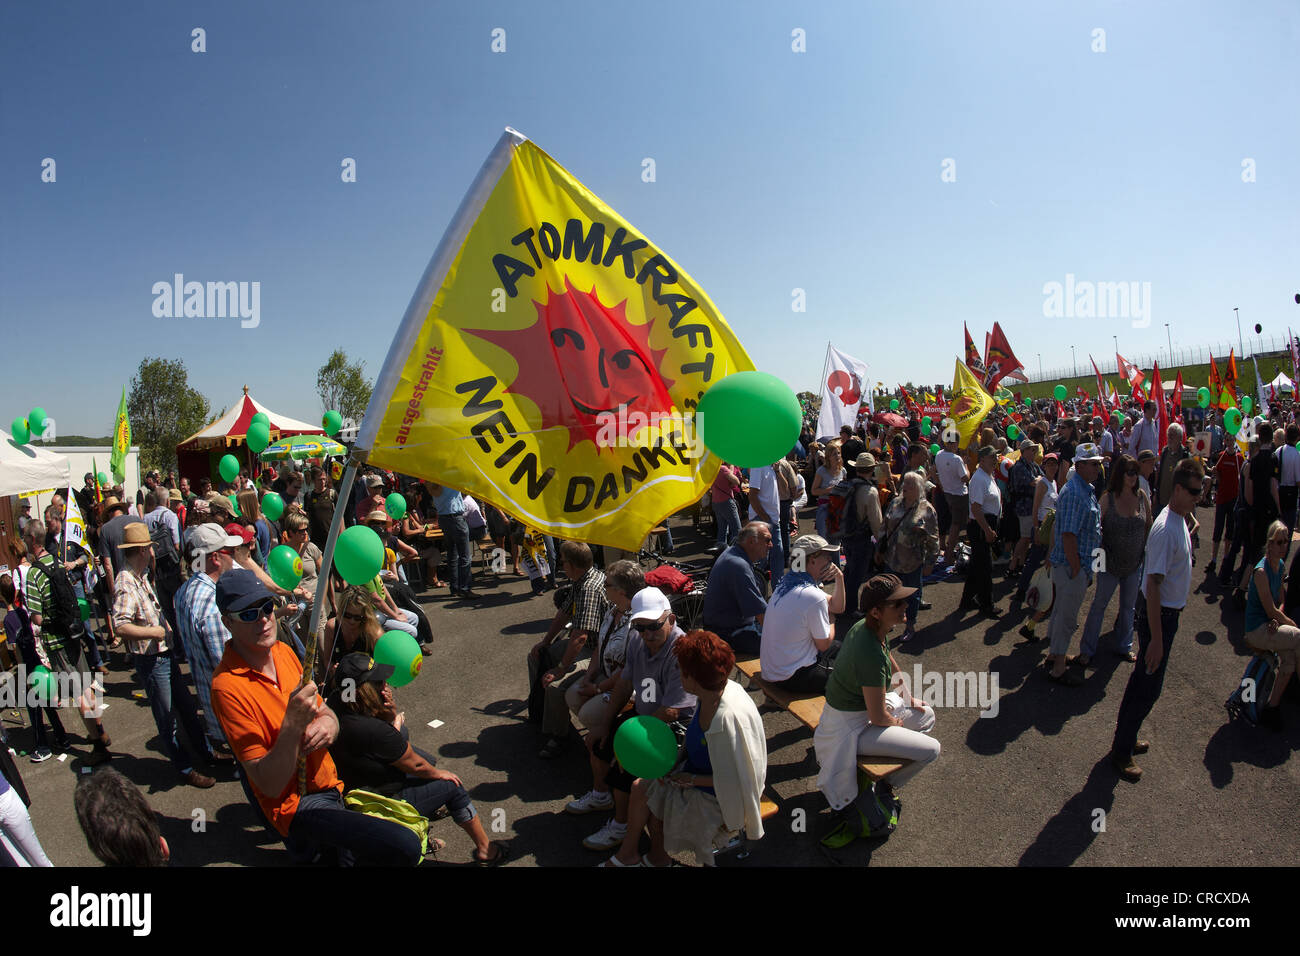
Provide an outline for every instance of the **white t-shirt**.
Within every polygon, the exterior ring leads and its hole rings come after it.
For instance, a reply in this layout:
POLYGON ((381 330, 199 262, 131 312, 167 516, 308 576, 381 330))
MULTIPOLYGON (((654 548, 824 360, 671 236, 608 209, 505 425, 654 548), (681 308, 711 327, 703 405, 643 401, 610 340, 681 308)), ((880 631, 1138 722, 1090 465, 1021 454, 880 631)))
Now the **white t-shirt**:
MULTIPOLYGON (((771 465, 751 469, 749 479, 751 489, 756 491, 761 508, 765 511, 771 522, 779 521, 780 509, 777 475, 771 465)), ((757 519, 757 515, 751 515, 751 519, 757 519)))
POLYGON ((805 582, 785 589, 779 584, 768 603, 761 636, 760 661, 763 678, 768 681, 780 681, 788 679, 799 669, 815 662, 818 653, 812 639, 826 640, 831 637, 828 596, 818 587, 805 582))
POLYGON ((1191 560, 1190 537, 1184 517, 1173 513, 1172 508, 1163 508, 1153 523, 1147 540, 1143 586, 1143 594, 1147 593, 1150 575, 1155 574, 1165 575, 1160 584, 1160 602, 1162 607, 1181 609, 1186 605, 1191 585, 1191 560))
POLYGON ((1001 516, 1001 500, 1000 491, 994 478, 982 469, 977 469, 969 483, 970 504, 972 508, 976 505, 980 505, 986 518, 1001 516))
POLYGON ((963 496, 967 494, 968 490, 964 480, 967 474, 966 466, 961 456, 953 452, 942 450, 936 457, 936 466, 944 494, 963 496))
POLYGON ((1055 510, 1059 495, 1059 491, 1055 482, 1044 475, 1038 479, 1038 483, 1046 488, 1038 510, 1037 519, 1040 523, 1045 519, 1048 512, 1055 510))

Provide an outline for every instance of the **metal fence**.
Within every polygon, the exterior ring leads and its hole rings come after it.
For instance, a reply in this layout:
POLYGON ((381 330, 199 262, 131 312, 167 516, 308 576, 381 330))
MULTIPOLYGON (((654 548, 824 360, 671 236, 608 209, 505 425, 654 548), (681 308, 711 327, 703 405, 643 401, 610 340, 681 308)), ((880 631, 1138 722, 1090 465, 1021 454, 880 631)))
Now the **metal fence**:
MULTIPOLYGON (((1280 361, 1281 370, 1289 375, 1292 371, 1287 353, 1288 341, 1285 335, 1245 337, 1241 345, 1236 341, 1213 342, 1192 347, 1176 347, 1171 351, 1166 348, 1155 353, 1137 354, 1122 353, 1127 361, 1141 369, 1150 370, 1156 361, 1164 368, 1176 369, 1181 366, 1209 364, 1211 352, 1222 373, 1230 349, 1235 353, 1244 345, 1245 355, 1237 354, 1239 373, 1245 375, 1240 363, 1253 357, 1261 360, 1280 361)), ((1078 352, 1076 365, 1041 369, 1032 360, 1020 359, 1027 364, 1023 372, 1031 382, 1052 381, 1093 375, 1092 363, 1086 352, 1078 352)), ((1107 361, 1096 355, 1097 366, 1103 376, 1119 375, 1115 355, 1110 353, 1107 361)), ((1269 380, 1275 376, 1271 363, 1267 369, 1261 364, 1260 373, 1269 380)))

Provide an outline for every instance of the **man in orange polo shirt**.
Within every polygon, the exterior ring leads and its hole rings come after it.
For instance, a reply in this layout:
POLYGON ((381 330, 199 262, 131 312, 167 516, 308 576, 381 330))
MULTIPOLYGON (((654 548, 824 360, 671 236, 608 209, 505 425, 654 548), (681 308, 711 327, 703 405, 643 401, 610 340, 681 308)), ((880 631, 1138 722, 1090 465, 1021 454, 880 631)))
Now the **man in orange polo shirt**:
POLYGON ((272 595, 252 572, 240 568, 222 575, 216 590, 216 602, 231 636, 212 681, 212 708, 267 820, 283 836, 311 852, 333 849, 340 865, 415 865, 421 860, 420 839, 406 827, 345 809, 342 797, 343 786, 327 750, 340 730, 336 716, 322 701, 312 681, 299 688, 303 670, 295 654, 277 639, 272 595), (298 758, 306 755, 306 795, 298 797, 298 758))

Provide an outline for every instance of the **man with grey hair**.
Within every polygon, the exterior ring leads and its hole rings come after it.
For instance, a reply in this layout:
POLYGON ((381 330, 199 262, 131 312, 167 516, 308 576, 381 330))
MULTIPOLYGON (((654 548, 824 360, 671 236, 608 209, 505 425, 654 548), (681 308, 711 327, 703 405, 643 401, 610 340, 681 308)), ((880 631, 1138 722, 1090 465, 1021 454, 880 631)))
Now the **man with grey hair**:
POLYGON ((751 521, 743 527, 735 544, 719 555, 710 573, 702 610, 702 626, 730 644, 739 656, 750 657, 758 655, 761 641, 760 633, 767 602, 754 568, 774 546, 771 529, 766 521, 751 521))
POLYGON ((1181 425, 1175 422, 1169 425, 1167 431, 1167 445, 1160 454, 1157 470, 1156 503, 1153 514, 1157 514, 1172 499, 1173 476, 1174 470, 1179 462, 1190 456, 1190 453, 1184 444, 1184 431, 1181 425))
MULTIPOLYGON (((846 604, 845 579, 838 563, 840 549, 817 534, 799 536, 793 541, 791 570, 781 580, 774 590, 765 613, 760 652, 762 673, 765 680, 796 693, 822 694, 838 649, 833 619, 844 612, 846 604), (828 597, 822 584, 832 586, 834 594, 828 597)), ((909 473, 904 480, 921 481, 920 475, 909 473)))

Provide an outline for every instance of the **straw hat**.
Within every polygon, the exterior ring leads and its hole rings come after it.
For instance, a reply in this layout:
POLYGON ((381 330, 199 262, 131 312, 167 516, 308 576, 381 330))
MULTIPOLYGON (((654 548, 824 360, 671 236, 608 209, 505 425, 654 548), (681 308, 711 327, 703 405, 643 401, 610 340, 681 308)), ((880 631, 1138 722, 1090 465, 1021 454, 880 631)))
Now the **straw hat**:
POLYGON ((148 527, 143 523, 133 523, 125 526, 122 542, 118 545, 119 549, 150 547, 151 543, 148 527))

